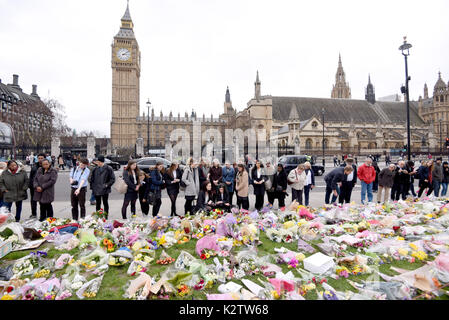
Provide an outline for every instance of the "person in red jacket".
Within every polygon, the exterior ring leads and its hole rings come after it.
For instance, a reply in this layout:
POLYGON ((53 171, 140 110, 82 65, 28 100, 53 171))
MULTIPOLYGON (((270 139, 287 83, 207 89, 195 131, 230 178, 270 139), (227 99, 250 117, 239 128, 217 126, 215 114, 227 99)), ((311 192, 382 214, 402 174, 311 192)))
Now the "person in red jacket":
POLYGON ((357 172, 357 175, 361 183, 362 190, 361 191, 361 201, 364 205, 365 201, 366 194, 368 194, 368 202, 372 202, 373 198, 372 187, 376 177, 376 172, 373 166, 372 165, 372 159, 368 158, 364 161, 366 162, 360 166, 357 172))

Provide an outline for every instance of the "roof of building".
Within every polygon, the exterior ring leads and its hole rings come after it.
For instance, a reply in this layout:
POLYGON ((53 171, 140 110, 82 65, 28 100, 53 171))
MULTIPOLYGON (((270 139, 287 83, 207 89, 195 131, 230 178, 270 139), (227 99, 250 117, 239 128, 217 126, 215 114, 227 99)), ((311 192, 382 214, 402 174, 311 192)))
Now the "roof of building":
MULTIPOLYGON (((292 113, 292 108, 296 107, 296 112, 299 116, 299 119, 310 119, 314 116, 321 120, 322 116, 322 108, 325 112, 324 117, 325 121, 348 123, 352 118, 355 123, 391 123, 406 122, 406 109, 404 103, 396 102, 378 102, 371 104, 365 100, 343 99, 312 98, 294 97, 271 97, 273 105, 273 120, 282 121, 287 121, 292 113)), ((410 119, 412 125, 424 125, 425 123, 418 113, 418 102, 410 101, 410 119)))
POLYGON ((8 85, 4 84, 0 82, 0 99, 2 100, 6 100, 13 103, 17 103, 21 101, 24 103, 32 103, 41 102, 40 98, 37 96, 32 95, 24 93, 20 87, 8 84, 8 85), (8 98, 10 97, 11 99, 8 98))

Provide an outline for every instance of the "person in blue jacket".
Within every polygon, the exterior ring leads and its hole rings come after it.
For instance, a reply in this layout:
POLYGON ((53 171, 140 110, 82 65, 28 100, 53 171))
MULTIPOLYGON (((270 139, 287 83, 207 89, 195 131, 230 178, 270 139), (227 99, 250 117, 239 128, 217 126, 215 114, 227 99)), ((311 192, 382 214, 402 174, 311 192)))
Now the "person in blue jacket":
POLYGON ((222 180, 223 184, 226 186, 228 194, 229 199, 228 200, 232 207, 232 203, 234 191, 235 171, 234 169, 229 162, 226 162, 225 167, 223 167, 223 171, 222 180))
POLYGON ((151 178, 150 192, 152 193, 153 201, 153 217, 157 216, 159 212, 162 203, 161 196, 161 192, 163 188, 164 184, 163 173, 164 175, 164 166, 162 162, 157 162, 156 166, 151 170, 150 178, 151 178))

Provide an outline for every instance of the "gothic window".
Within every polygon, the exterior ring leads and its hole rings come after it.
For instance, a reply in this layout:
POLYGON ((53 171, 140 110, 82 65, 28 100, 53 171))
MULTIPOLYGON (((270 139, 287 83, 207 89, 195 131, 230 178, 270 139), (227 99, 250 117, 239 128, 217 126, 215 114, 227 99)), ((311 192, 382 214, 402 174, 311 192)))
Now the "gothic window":
POLYGON ((309 150, 313 148, 312 145, 313 147, 313 143, 311 139, 307 139, 306 142, 306 149, 309 150))
POLYGON ((328 149, 328 139, 324 139, 324 149, 328 149))
POLYGON ((318 124, 315 120, 312 124, 312 128, 315 129, 318 127, 318 124))

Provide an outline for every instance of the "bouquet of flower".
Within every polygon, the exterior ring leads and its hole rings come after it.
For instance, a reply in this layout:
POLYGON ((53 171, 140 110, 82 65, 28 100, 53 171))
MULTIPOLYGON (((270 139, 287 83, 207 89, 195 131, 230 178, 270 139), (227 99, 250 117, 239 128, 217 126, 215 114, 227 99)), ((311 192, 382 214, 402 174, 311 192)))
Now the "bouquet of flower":
POLYGON ((141 249, 137 254, 134 259, 134 261, 141 261, 148 265, 149 264, 154 260, 155 255, 155 251, 153 250, 145 249, 141 249))
POLYGON ((163 250, 161 254, 159 260, 158 259, 156 263, 162 265, 167 265, 175 262, 176 260, 171 257, 163 250))
POLYGON ((104 221, 108 219, 108 213, 106 212, 102 209, 100 209, 100 210, 93 213, 92 212, 92 217, 97 218, 95 219, 100 219, 104 221))
POLYGON ((93 298, 97 296, 98 291, 100 288, 103 277, 103 276, 96 278, 84 284, 76 293, 79 299, 89 298, 93 298))
POLYGON ((1 233, 0 231, 0 242, 8 241, 11 242, 12 247, 13 249, 18 245, 19 241, 19 237, 9 228, 5 228, 1 233))
POLYGON ((191 290, 190 289, 187 285, 183 284, 181 285, 180 285, 175 289, 177 289, 177 293, 176 293, 179 297, 183 297, 187 296, 191 294, 191 290))
POLYGON ((18 278, 23 275, 25 275, 32 274, 33 270, 39 267, 39 263, 38 258, 39 257, 30 255, 28 256, 23 258, 15 263, 13 267, 14 278, 18 278))
POLYGON ((120 249, 120 247, 122 247, 126 246, 128 243, 128 239, 130 235, 131 237, 132 232, 131 228, 127 227, 121 227, 114 229, 112 232, 112 236, 114 237, 114 241, 120 249))
POLYGON ((110 255, 108 261, 108 265, 113 266, 122 266, 130 261, 130 260, 124 257, 118 256, 114 256, 110 255))
POLYGON ((205 249, 202 252, 202 253, 200 257, 202 260, 206 260, 212 257, 214 257, 218 254, 217 253, 215 250, 211 250, 205 249))
POLYGON ((117 247, 115 243, 114 244, 114 239, 111 234, 107 234, 105 238, 104 237, 102 241, 100 241, 100 246, 104 248, 105 248, 108 253, 113 252, 115 251, 117 247))

